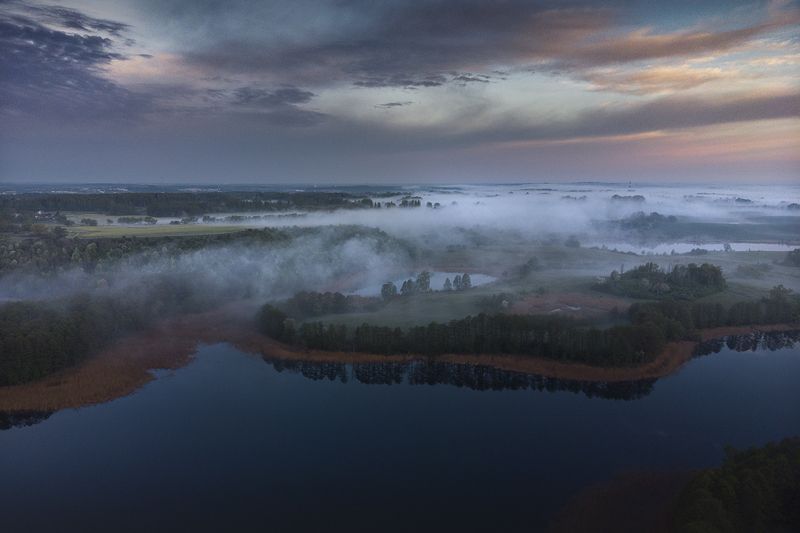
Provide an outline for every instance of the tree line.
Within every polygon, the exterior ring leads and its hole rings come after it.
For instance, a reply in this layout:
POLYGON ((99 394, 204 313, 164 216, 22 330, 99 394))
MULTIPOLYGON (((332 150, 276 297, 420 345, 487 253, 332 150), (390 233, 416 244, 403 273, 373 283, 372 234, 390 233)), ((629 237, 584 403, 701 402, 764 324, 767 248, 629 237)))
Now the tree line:
MULTIPOLYGON (((394 282, 388 282, 383 284, 381 290, 381 296, 383 300, 390 300, 400 295, 405 296, 420 293, 430 292, 434 290, 431 286, 431 273, 427 271, 423 271, 414 279, 409 279, 403 281, 399 290, 394 282)), ((467 272, 462 275, 456 275, 452 281, 447 277, 444 282, 441 290, 446 291, 456 291, 467 290, 473 287, 470 276, 467 272)))
POLYGON ((294 208, 313 209, 356 208, 370 207, 372 202, 362 195, 340 192, 294 192, 262 191, 258 192, 233 191, 229 192, 136 192, 73 194, 45 193, 28 193, 0 196, 0 210, 25 211, 29 212, 42 211, 54 212, 59 211, 97 212, 109 215, 145 215, 157 217, 176 217, 207 214, 215 212, 274 211, 294 208))
POLYGON ((38 379, 76 364, 103 348, 122 335, 138 331, 153 324, 158 320, 184 312, 198 311, 209 308, 214 301, 207 291, 198 290, 188 280, 159 275, 144 286, 139 287, 137 296, 124 298, 119 295, 98 295, 81 294, 62 301, 49 302, 39 301, 11 302, 0 306, 0 386, 19 384, 38 379))
POLYGON ((737 302, 727 307, 719 303, 669 300, 657 302, 635 303, 629 308, 629 316, 633 324, 652 324, 663 332, 667 340, 677 340, 695 337, 694 330, 717 327, 768 324, 793 323, 800 321, 800 297, 781 285, 770 290, 768 296, 758 300, 737 302))
POLYGON ((438 355, 448 353, 464 353, 483 354, 494 353, 531 355, 566 361, 581 362, 602 366, 629 366, 642 363, 652 358, 661 350, 665 341, 663 333, 651 324, 617 326, 601 330, 567 317, 529 315, 481 314, 443 324, 432 322, 426 326, 418 326, 405 329, 363 324, 352 329, 343 325, 306 322, 298 325, 279 309, 267 304, 261 308, 257 318, 260 330, 267 335, 280 341, 312 349, 385 354, 411 354, 438 355))
POLYGON ((800 438, 794 437, 759 448, 737 451, 728 446, 723 464, 719 467, 702 471, 693 478, 681 492, 673 509, 674 530, 689 532, 714 531, 734 532, 779 531, 800 531, 800 438))
POLYGON ((725 289, 726 283, 720 267, 709 263, 681 265, 676 265, 669 270, 664 270, 657 263, 649 262, 625 272, 612 271, 609 277, 602 282, 595 285, 596 289, 618 295, 636 298, 667 298, 692 299, 716 293, 725 289))
POLYGON ((366 297, 354 295, 345 295, 339 292, 328 292, 300 291, 280 304, 280 308, 293 318, 303 319, 322 315, 369 311, 376 311, 381 305, 381 300, 376 297, 366 297))
POLYGON ((633 304, 629 311, 630 324, 600 329, 569 317, 542 315, 481 314, 445 323, 432 322, 425 326, 416 326, 405 329, 366 324, 355 327, 317 322, 297 323, 280 310, 267 303, 261 308, 257 317, 258 326, 263 333, 279 341, 310 349, 385 354, 408 354, 439 355, 449 353, 478 354, 513 354, 537 356, 562 361, 585 363, 598 366, 634 366, 652 360, 669 341, 696 338, 696 329, 727 325, 782 323, 800 321, 800 299, 781 285, 771 291, 769 296, 755 302, 740 302, 726 308, 720 304, 695 302, 669 301, 633 304))
POLYGON ((379 229, 356 226, 335 226, 327 228, 303 228, 299 227, 248 229, 229 233, 197 235, 137 237, 131 236, 95 238, 69 238, 63 228, 56 226, 51 230, 26 238, 0 238, 0 275, 13 271, 26 271, 38 273, 50 273, 72 267, 79 267, 88 273, 124 259, 135 257, 135 261, 145 263, 156 260, 175 257, 185 253, 206 248, 229 245, 255 246, 290 242, 294 238, 323 234, 331 245, 345 242, 352 238, 370 237, 376 240, 380 250, 401 250, 412 256, 417 252, 407 243, 394 238, 379 229))
POLYGON ((143 262, 159 258, 176 256, 183 253, 207 247, 238 243, 248 244, 269 243, 287 241, 295 234, 303 230, 296 231, 276 228, 249 229, 233 233, 200 235, 151 237, 113 237, 92 239, 68 238, 59 226, 52 230, 26 239, 0 239, 0 276, 5 271, 24 270, 40 273, 51 273, 67 267, 79 267, 88 272, 92 272, 97 268, 135 255, 143 262))

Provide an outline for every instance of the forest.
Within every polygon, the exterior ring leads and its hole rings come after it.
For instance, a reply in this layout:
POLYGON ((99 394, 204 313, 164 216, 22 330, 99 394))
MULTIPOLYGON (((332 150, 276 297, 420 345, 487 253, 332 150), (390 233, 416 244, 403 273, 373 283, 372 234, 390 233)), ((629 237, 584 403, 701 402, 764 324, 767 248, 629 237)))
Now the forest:
POLYGON ((635 298, 654 298, 691 299, 709 295, 724 290, 726 286, 726 282, 720 267, 707 263, 699 265, 692 263, 685 265, 676 265, 667 271, 663 269, 656 263, 649 262, 624 272, 612 271, 609 277, 602 282, 595 285, 596 289, 607 293, 635 298))
POLYGON ((669 341, 693 337, 693 330, 713 327, 789 323, 797 322, 800 318, 800 296, 779 284, 772 288, 767 296, 758 300, 740 301, 726 307, 719 303, 678 301, 674 300, 636 303, 629 308, 629 316, 633 324, 650 323, 662 330, 669 341))
POLYGON ((722 466, 703 471, 693 478, 679 496, 674 510, 675 530, 683 532, 710 532, 714 531, 738 533, 762 531, 800 531, 800 438, 795 437, 761 447, 738 451, 730 447, 726 448, 726 456, 722 466))
POLYGON ((306 322, 298 325, 277 308, 267 304, 260 310, 257 318, 260 330, 267 335, 278 340, 312 349, 390 354, 413 354, 436 355, 448 353, 491 353, 526 354, 568 361, 583 362, 599 365, 633 365, 642 363, 657 354, 665 341, 661 332, 650 324, 618 326, 603 330, 589 327, 575 320, 564 317, 528 315, 481 314, 443 324, 436 323, 405 329, 365 324, 354 328, 318 322, 306 322))
POLYGON ((432 323, 405 329, 366 324, 351 328, 344 325, 309 322, 298 323, 276 307, 266 303, 259 311, 257 321, 260 331, 276 340, 310 349, 385 354, 409 354, 438 355, 450 353, 477 354, 509 354, 528 355, 600 366, 633 366, 652 360, 661 350, 666 342, 696 338, 696 329, 730 325, 749 325, 791 322, 800 320, 800 298, 781 285, 770 290, 770 295, 759 300, 738 302, 727 308, 718 303, 690 302, 674 300, 633 304, 629 311, 630 324, 600 329, 573 318, 550 315, 481 314, 445 323, 432 323))
POLYGON ((89 212, 99 212, 109 215, 132 215, 158 217, 173 217, 194 216, 218 212, 273 211, 292 209, 331 209, 372 207, 372 202, 368 197, 341 192, 316 192, 310 191, 288 192, 205 192, 201 194, 190 192, 128 192, 111 194, 97 193, 88 194, 26 193, 0 197, 0 211, 34 212, 39 211, 57 212, 62 211, 89 212))
POLYGON ((81 294, 59 301, 29 301, 11 302, 0 306, 0 386, 24 383, 43 377, 76 364, 97 352, 125 334, 133 333, 153 324, 158 320, 182 313, 208 309, 214 302, 213 297, 194 287, 191 281, 173 276, 157 276, 141 287, 135 296, 81 294))
POLYGON ((247 229, 231 233, 172 236, 153 236, 143 237, 129 236, 94 238, 70 238, 61 227, 57 226, 52 229, 46 229, 27 238, 0 239, 0 276, 6 273, 17 271, 39 274, 49 274, 75 266, 88 273, 127 259, 139 264, 174 258, 186 253, 208 249, 220 248, 227 245, 238 245, 251 247, 272 244, 289 244, 293 239, 324 233, 331 244, 340 243, 352 238, 372 237, 406 253, 414 253, 413 249, 377 229, 354 226, 337 226, 326 228, 304 228, 300 227, 247 229))

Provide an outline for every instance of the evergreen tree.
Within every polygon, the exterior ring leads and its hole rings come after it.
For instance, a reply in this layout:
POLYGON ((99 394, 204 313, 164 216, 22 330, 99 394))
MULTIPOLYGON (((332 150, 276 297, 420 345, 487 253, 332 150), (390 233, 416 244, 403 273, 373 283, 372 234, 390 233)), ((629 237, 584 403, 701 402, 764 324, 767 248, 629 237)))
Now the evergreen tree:
POLYGON ((422 271, 418 276, 416 280, 415 287, 418 292, 426 292, 430 291, 430 273, 427 271, 422 271))
POLYGON ((395 284, 391 282, 386 282, 388 283, 384 283, 381 289, 381 295, 384 300, 389 300, 397 296, 398 290, 395 284))

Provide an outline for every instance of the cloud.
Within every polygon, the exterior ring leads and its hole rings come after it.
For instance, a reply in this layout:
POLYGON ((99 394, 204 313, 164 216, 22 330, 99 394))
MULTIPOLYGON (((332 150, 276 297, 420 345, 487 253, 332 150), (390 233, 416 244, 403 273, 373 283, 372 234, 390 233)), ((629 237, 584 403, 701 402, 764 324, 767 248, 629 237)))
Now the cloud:
POLYGON ((725 98, 715 97, 664 97, 646 103, 587 110, 571 120, 531 124, 512 117, 504 117, 504 121, 483 131, 467 134, 464 138, 475 137, 474 141, 546 141, 627 135, 668 130, 675 130, 731 123, 800 117, 800 91, 775 94, 754 94, 736 95, 725 98))
POLYGON ((714 52, 727 51, 740 46, 763 34, 800 23, 800 10, 787 10, 763 22, 731 30, 714 31, 710 29, 705 29, 658 34, 647 28, 634 31, 624 35, 589 41, 566 49, 554 59, 559 66, 572 68, 614 64, 621 64, 647 60, 694 56, 714 52))
POLYGON ((305 110, 296 106, 310 102, 316 95, 309 91, 303 90, 293 86, 286 86, 271 90, 258 87, 245 86, 237 89, 233 92, 232 105, 248 108, 257 112, 274 124, 286 126, 312 126, 325 120, 326 115, 317 111, 305 110))
POLYGON ((406 106, 413 104, 413 101, 404 101, 400 102, 388 102, 380 104, 375 105, 374 107, 384 109, 389 109, 406 106))
POLYGON ((288 86, 274 90, 252 87, 241 87, 234 92, 234 103, 238 105, 245 105, 271 107, 300 104, 309 102, 315 95, 314 93, 302 90, 292 86, 288 86))
POLYGON ((353 84, 358 87, 374 88, 393 87, 402 87, 412 89, 423 87, 437 87, 443 85, 448 80, 442 75, 437 74, 419 75, 417 76, 405 74, 394 74, 385 76, 365 76, 356 80, 353 84))
MULTIPOLYGON (((426 2, 389 1, 378 4, 361 0, 351 0, 305 6, 301 1, 295 11, 314 10, 314 15, 323 19, 327 14, 337 25, 304 34, 303 38, 264 38, 265 31, 248 30, 248 21, 239 21, 241 31, 233 38, 223 27, 231 21, 204 19, 202 40, 186 54, 187 60, 209 69, 243 73, 259 73, 287 83, 318 86, 337 81, 350 81, 360 87, 380 88, 387 87, 418 88, 435 87, 448 83, 462 84, 488 81, 486 74, 499 68, 573 72, 604 66, 693 56, 735 49, 771 32, 791 27, 800 21, 800 11, 790 6, 764 9, 760 17, 748 16, 736 27, 697 27, 687 30, 659 33, 651 28, 628 29, 630 24, 620 23, 620 10, 589 3, 567 2, 558 3, 515 0, 488 3, 475 0, 437 0, 426 2)), ((261 18, 252 3, 234 2, 230 8, 234 13, 238 10, 260 23, 272 14, 268 9, 261 18)), ((183 5, 182 1, 173 0, 171 13, 181 13, 174 5, 183 5)), ((194 15, 203 8, 195 6, 194 15)), ((269 35, 281 33, 277 28, 269 35)))
POLYGON ((744 74, 735 70, 724 70, 720 68, 694 68, 686 66, 661 66, 631 70, 609 69, 591 70, 582 74, 582 78, 592 84, 594 89, 639 95, 687 90, 715 81, 726 80, 735 80, 745 78, 744 74))
POLYGON ((491 81, 491 77, 487 75, 481 74, 459 74, 453 76, 452 81, 457 82, 463 85, 470 83, 488 83, 491 81))
POLYGON ((127 118, 140 112, 149 105, 147 99, 124 88, 103 76, 103 69, 115 60, 125 60, 125 55, 119 52, 114 38, 90 32, 101 31, 116 36, 126 28, 124 24, 88 17, 70 9, 34 6, 18 2, 9 2, 0 13, 0 81, 0 110, 16 114, 21 113, 42 116, 67 116, 78 119, 98 117, 127 118), (89 32, 73 33, 52 28, 49 23, 89 32))
POLYGON ((76 30, 87 33, 90 32, 105 32, 115 36, 121 36, 123 32, 129 29, 129 25, 120 22, 96 18, 88 16, 74 9, 58 6, 26 5, 28 11, 42 22, 56 24, 72 30, 76 30))
MULTIPOLYGON (((225 70, 238 73, 261 73, 285 78, 297 84, 315 84, 338 80, 349 80, 359 87, 435 87, 450 81, 448 75, 453 72, 473 72, 472 65, 484 67, 525 62, 532 56, 548 56, 573 41, 610 27, 609 10, 597 8, 561 8, 519 0, 491 3, 468 1, 441 0, 429 2, 387 2, 379 4, 362 1, 336 2, 336 15, 344 20, 340 27, 303 40, 291 39, 264 41, 261 34, 242 30, 239 37, 233 39, 210 21, 206 27, 203 40, 186 55, 187 59, 212 70, 225 70)), ((237 5, 243 11, 253 9, 251 3, 237 5)), ((476 74, 457 81, 478 81, 476 74)), ((314 7, 315 11, 325 11, 323 4, 314 7)))

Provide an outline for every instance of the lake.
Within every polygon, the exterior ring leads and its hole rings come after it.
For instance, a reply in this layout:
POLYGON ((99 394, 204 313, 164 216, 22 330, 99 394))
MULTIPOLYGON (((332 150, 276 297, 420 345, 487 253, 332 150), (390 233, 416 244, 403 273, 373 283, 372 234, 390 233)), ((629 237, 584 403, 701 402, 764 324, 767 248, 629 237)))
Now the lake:
POLYGON ((632 469, 682 469, 716 465, 721 461, 725 444, 746 448, 800 433, 800 348, 797 336, 775 335, 741 337, 705 344, 694 359, 675 374, 661 380, 607 385, 554 380, 478 367, 418 362, 404 365, 355 365, 307 363, 247 355, 226 344, 202 346, 191 364, 175 372, 160 372, 158 378, 132 395, 102 405, 8 420, 0 436, 0 494, 3 531, 86 530, 119 531, 197 530, 350 531, 540 531, 564 503, 581 488, 632 469))
MULTIPOLYGON (((682 242, 662 243, 654 245, 640 245, 622 242, 587 243, 586 248, 601 248, 626 253, 633 253, 641 255, 667 255, 673 252, 677 254, 684 254, 696 249, 702 249, 711 252, 717 252, 724 251, 726 243, 719 242, 715 243, 702 243, 682 242)), ((798 247, 797 244, 769 243, 732 242, 728 244, 732 251, 741 252, 748 251, 789 252, 798 247)))

